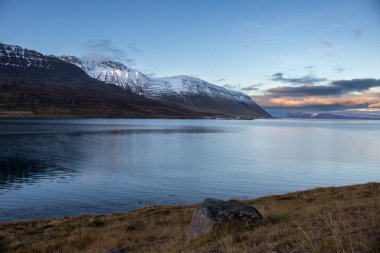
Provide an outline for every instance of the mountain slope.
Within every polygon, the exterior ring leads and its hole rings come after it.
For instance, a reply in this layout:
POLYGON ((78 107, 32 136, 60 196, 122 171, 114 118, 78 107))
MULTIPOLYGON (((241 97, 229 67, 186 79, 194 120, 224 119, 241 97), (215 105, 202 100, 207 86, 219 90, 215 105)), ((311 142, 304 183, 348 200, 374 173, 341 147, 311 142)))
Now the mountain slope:
POLYGON ((169 93, 161 93, 156 99, 162 102, 175 104, 183 107, 201 112, 210 111, 216 113, 245 118, 270 118, 271 116, 259 106, 248 96, 240 92, 226 89, 212 84, 200 79, 187 76, 175 76, 175 77, 155 79, 157 80, 165 82, 170 88, 176 92, 175 98, 169 93))
POLYGON ((211 113, 222 116, 232 117, 255 118, 267 118, 271 117, 268 113, 259 106, 248 96, 240 92, 231 90, 212 84, 200 79, 182 75, 173 77, 163 78, 151 78, 138 71, 117 62, 110 61, 98 62, 86 61, 74 56, 63 56, 60 58, 81 68, 90 76, 106 83, 114 84, 132 92, 158 101, 166 104, 184 108, 201 113, 211 113))
POLYGON ((257 118, 269 118, 270 116, 249 97, 239 92, 228 90, 199 79, 186 76, 179 76, 167 78, 150 78, 142 73, 117 62, 107 61, 97 63, 84 61, 74 56, 64 56, 60 57, 45 55, 35 51, 0 43, 0 116, 47 117, 128 117, 203 118, 207 117, 240 118, 250 119, 257 118))
POLYGON ((132 93, 117 86, 104 83, 90 77, 82 70, 76 66, 61 60, 53 56, 45 56, 37 52, 19 47, 0 44, 0 116, 43 117, 195 117, 195 114, 184 109, 171 107, 150 99, 132 93))

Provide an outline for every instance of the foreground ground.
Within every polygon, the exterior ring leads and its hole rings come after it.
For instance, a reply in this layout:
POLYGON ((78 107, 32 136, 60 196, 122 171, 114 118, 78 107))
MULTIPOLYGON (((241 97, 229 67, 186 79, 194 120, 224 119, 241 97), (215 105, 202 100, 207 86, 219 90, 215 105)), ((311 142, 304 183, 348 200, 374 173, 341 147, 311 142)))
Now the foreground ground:
POLYGON ((47 219, 13 223, 0 225, 0 252, 46 252, 53 253, 74 252, 103 253, 118 248, 126 252, 261 252, 369 252, 373 253, 380 252, 380 183, 369 183, 368 184, 333 188, 323 188, 275 196, 270 196, 244 202, 254 205, 264 216, 263 222, 249 226, 226 225, 217 228, 209 234, 195 241, 189 241, 188 236, 188 226, 193 212, 198 205, 186 206, 151 206, 128 213, 122 214, 71 217, 54 219, 47 219))

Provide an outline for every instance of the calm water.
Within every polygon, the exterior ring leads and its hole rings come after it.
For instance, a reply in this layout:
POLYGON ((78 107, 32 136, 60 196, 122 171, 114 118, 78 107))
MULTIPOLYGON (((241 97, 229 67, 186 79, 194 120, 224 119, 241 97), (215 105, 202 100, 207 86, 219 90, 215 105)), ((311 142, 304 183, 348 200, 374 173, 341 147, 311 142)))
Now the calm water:
POLYGON ((199 201, 206 197, 214 197, 223 199, 238 198, 254 198, 260 196, 322 186, 333 186, 380 181, 380 121, 283 120, 228 121, 222 120, 83 120, 0 120, 0 221, 91 213, 105 213, 128 210, 150 204, 173 203, 191 203, 199 201))

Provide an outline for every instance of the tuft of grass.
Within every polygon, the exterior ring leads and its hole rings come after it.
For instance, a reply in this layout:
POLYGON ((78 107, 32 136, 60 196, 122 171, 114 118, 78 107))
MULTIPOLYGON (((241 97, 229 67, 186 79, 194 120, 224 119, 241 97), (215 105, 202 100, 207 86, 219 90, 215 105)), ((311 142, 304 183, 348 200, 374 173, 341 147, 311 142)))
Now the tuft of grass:
POLYGON ((106 215, 86 215, 71 217, 35 220, 0 224, 0 252, 56 253, 75 252, 94 253, 104 253, 111 249, 121 248, 128 252, 189 252, 227 253, 278 252, 347 253, 362 252, 375 253, 380 252, 380 219, 378 213, 380 209, 380 183, 369 183, 367 184, 333 188, 322 188, 244 201, 243 202, 255 206, 264 216, 263 221, 248 225, 236 224, 223 224, 214 228, 211 232, 196 240, 190 241, 188 237, 188 228, 193 212, 199 205, 157 206, 150 206, 127 213, 122 213, 106 215))

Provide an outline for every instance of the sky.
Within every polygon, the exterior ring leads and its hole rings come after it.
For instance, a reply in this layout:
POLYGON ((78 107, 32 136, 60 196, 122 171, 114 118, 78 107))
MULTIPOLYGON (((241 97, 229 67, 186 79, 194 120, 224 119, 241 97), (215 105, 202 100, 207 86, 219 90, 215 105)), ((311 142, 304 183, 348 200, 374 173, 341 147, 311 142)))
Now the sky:
POLYGON ((87 57, 107 58, 120 61, 149 75, 158 77, 184 74, 200 78, 218 85, 244 92, 265 108, 274 111, 278 110, 323 111, 372 108, 380 108, 380 0, 182 0, 127 0, 123 1, 109 0, 105 1, 51 0, 0 0, 0 42, 17 45, 47 54, 61 55, 65 54, 87 57))

